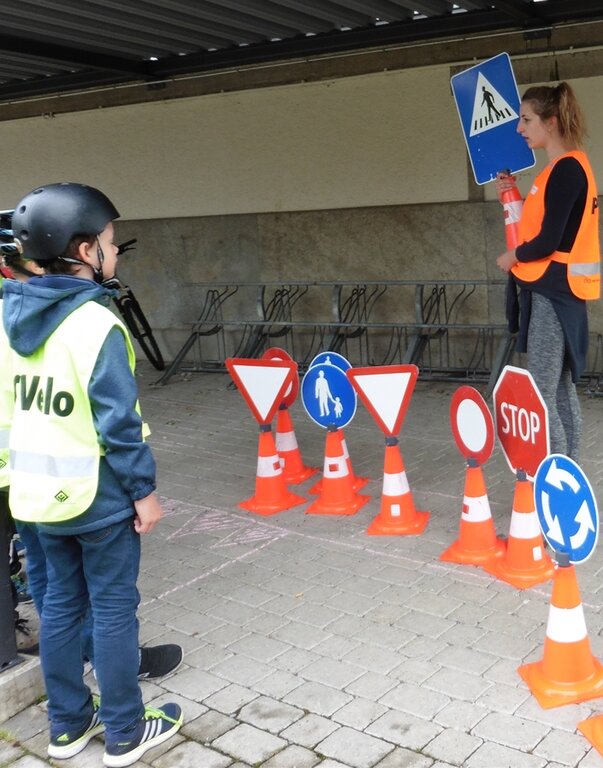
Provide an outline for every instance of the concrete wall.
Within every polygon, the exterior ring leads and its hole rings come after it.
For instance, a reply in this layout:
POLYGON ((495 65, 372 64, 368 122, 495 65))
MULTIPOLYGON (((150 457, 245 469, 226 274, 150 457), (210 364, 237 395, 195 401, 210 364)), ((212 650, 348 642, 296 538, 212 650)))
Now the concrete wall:
POLYGON ((7 154, 4 176, 17 182, 2 191, 1 204, 10 205, 18 195, 43 181, 63 179, 84 180, 109 192, 126 219, 150 219, 282 211, 361 207, 371 205, 394 205, 467 199, 465 150, 449 88, 449 67, 389 72, 318 83, 292 85, 173 101, 24 119, 0 123, 0 145, 28 148, 25 160, 20 152, 7 154))
MULTIPOLYGON (((38 184, 60 180, 84 181, 107 191, 122 213, 118 238, 138 237, 138 253, 122 258, 120 273, 133 285, 155 328, 160 329, 165 355, 171 358, 183 338, 182 326, 196 319, 203 293, 187 284, 206 281, 443 279, 448 278, 477 279, 499 277, 492 263, 504 246, 502 213, 490 185, 478 188, 473 181, 449 81, 451 74, 467 65, 440 65, 358 75, 339 79, 206 95, 188 98, 0 121, 4 182, 0 190, 0 208, 12 207, 21 195, 38 184)), ((568 54, 563 76, 573 84, 593 128, 603 121, 603 69, 591 67, 595 75, 573 77, 568 54)), ((544 77, 531 58, 513 63, 521 87, 544 77)), ((588 147, 596 174, 603 180, 603 143, 596 140, 588 147)), ((520 175, 519 184, 525 193, 542 162, 520 175)), ((487 304, 479 310, 492 322, 501 319, 500 306, 487 304)), ((592 313, 594 332, 603 333, 602 310, 597 305, 592 313)))

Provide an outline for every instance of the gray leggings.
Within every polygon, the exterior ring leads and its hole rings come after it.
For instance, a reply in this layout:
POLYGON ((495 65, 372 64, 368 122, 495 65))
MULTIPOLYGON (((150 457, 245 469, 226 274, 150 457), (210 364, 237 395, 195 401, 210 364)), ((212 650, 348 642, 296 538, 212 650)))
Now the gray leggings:
POLYGON ((578 457, 582 423, 580 405, 575 385, 572 381, 570 369, 565 360, 565 339, 558 317, 550 300, 537 293, 532 293, 532 303, 527 342, 528 368, 534 379, 548 408, 550 444, 551 452, 564 454, 578 462, 578 457))

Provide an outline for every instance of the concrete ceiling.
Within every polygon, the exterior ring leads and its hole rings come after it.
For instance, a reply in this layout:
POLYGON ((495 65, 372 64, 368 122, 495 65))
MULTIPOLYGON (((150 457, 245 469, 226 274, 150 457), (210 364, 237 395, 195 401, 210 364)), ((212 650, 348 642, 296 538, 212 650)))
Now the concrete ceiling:
POLYGON ((2 0, 2 26, 0 32, 0 101, 7 102, 128 83, 159 83, 170 79, 227 68, 405 43, 517 31, 535 35, 566 26, 587 25, 603 20, 603 3, 588 0, 380 0, 145 0, 2 0))

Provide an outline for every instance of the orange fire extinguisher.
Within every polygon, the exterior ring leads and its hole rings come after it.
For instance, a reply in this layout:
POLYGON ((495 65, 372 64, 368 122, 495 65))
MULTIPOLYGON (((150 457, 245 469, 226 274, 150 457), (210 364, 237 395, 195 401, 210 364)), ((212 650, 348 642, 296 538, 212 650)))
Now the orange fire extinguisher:
POLYGON ((506 243, 509 250, 513 249, 519 245, 519 222, 521 218, 523 205, 523 200, 519 191, 515 183, 515 178, 505 171, 501 173, 513 181, 513 186, 501 193, 500 198, 504 212, 505 229, 506 243))

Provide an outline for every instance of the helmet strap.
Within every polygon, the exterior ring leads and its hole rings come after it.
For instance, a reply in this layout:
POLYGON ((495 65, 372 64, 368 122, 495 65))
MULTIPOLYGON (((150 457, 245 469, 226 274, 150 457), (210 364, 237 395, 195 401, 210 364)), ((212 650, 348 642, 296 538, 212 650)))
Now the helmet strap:
POLYGON ((96 238, 96 254, 98 262, 98 267, 91 266, 93 271, 94 277, 94 281, 99 284, 102 285, 104 278, 103 271, 104 255, 97 236, 96 238))

